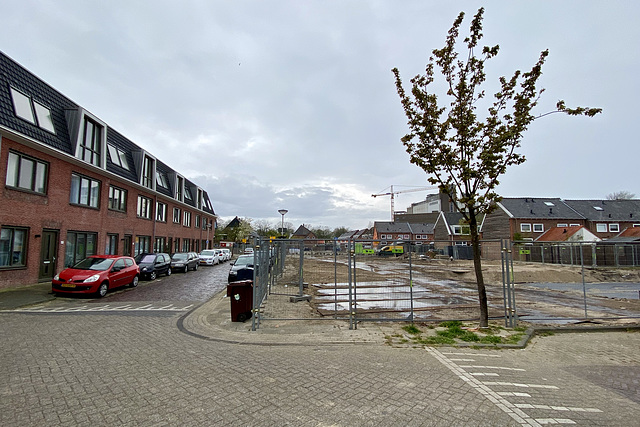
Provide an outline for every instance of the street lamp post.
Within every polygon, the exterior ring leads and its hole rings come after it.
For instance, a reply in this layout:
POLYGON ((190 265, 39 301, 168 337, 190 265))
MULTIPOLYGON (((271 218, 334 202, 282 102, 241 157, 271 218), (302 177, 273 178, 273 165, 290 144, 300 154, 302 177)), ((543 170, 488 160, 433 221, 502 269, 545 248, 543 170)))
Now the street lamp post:
POLYGON ((281 229, 281 237, 284 238, 284 215, 289 211, 285 209, 281 209, 277 211, 281 214, 282 218, 281 229))

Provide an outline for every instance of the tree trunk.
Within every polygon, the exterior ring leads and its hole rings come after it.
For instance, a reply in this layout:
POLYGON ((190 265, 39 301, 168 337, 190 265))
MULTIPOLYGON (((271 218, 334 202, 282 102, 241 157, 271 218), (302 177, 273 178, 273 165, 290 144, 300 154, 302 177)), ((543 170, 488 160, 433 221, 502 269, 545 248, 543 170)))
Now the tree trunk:
POLYGON ((480 320, 479 325, 482 329, 488 327, 488 305, 482 269, 481 260, 480 243, 476 213, 474 208, 469 208, 470 231, 472 244, 474 264, 478 293, 480 309, 480 320))

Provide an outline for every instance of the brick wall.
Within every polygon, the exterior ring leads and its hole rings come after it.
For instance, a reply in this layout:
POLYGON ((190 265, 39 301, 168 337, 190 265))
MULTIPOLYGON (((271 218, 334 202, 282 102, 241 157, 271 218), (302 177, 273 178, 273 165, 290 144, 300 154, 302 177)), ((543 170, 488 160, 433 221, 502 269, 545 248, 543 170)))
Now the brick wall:
MULTIPOLYGON (((195 226, 195 215, 214 221, 214 216, 163 196, 142 190, 138 187, 110 175, 81 166, 3 137, 0 146, 0 178, 2 186, 2 193, 0 197, 0 226, 15 226, 28 228, 28 248, 25 268, 15 269, 0 269, 0 288, 4 288, 37 283, 40 265, 41 237, 43 229, 58 230, 56 272, 63 270, 65 247, 68 231, 96 232, 98 236, 98 254, 105 252, 107 234, 119 234, 118 253, 123 254, 122 239, 125 234, 132 235, 134 242, 136 236, 150 236, 152 248, 155 236, 181 240, 188 239, 199 242, 207 239, 207 231, 195 226), (34 194, 6 187, 6 172, 9 150, 13 150, 49 163, 47 195, 34 194), (72 171, 100 181, 100 190, 99 209, 73 205, 69 203, 69 196, 72 171), (108 210, 108 193, 110 183, 127 190, 127 213, 108 210), (137 199, 139 193, 154 200, 152 220, 137 218, 137 199), (167 204, 167 223, 155 222, 155 200, 167 204), (182 226, 182 215, 185 210, 192 212, 191 227, 182 226), (181 208, 181 224, 174 224, 172 213, 175 206, 181 208)), ((213 239, 212 231, 209 238, 213 239)))

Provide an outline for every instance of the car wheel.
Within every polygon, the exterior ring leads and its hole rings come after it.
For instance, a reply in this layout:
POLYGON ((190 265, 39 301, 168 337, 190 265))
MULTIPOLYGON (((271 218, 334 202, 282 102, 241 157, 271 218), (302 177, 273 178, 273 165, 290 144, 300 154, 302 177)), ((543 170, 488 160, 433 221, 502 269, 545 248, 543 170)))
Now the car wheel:
POLYGON ((166 273, 167 276, 170 276, 172 272, 171 268, 169 268, 166 273))
POLYGON ((100 284, 100 285, 97 292, 97 296, 100 298, 104 297, 107 294, 108 290, 108 283, 106 282, 104 282, 100 284))
POLYGON ((133 288, 137 287, 139 283, 139 277, 137 274, 133 279, 129 286, 133 288))
POLYGON ((198 266, 199 266, 197 262, 194 266, 194 269, 192 270, 197 271, 198 270, 198 266))
POLYGON ((153 272, 151 272, 149 276, 150 280, 155 280, 157 278, 157 274, 154 270, 153 272))

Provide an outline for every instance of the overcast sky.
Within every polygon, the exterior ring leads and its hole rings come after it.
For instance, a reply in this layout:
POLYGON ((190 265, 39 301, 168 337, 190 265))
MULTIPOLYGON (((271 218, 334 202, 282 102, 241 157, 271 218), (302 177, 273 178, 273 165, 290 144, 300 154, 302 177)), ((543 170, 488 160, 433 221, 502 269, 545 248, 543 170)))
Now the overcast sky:
MULTIPOLYGON (((398 67, 405 82, 422 71, 433 49, 443 47, 448 29, 460 11, 466 12, 463 35, 480 2, 409 0, 209 0, 191 1, 83 0, 3 0, 0 49, 75 102, 209 192, 215 211, 223 220, 238 216, 280 223, 279 209, 289 209, 285 220, 297 225, 363 228, 373 221, 390 219, 390 197, 370 197, 393 185, 397 191, 427 184, 425 172, 410 163, 400 139, 407 131, 406 120, 396 92, 391 68, 398 67)), ((544 48, 550 51, 540 83, 546 90, 535 113, 551 111, 560 98, 570 106, 603 107, 604 113, 592 119, 555 114, 536 121, 525 135, 521 148, 528 161, 507 171, 497 192, 506 197, 559 197, 569 199, 601 199, 623 189, 639 195, 637 135, 640 51, 639 1, 483 1, 485 8, 483 45, 500 45, 500 54, 487 65, 488 82, 495 83, 500 75, 511 76, 516 69, 530 70, 544 48)), ((427 191, 396 195, 396 211, 425 198, 427 191)))

